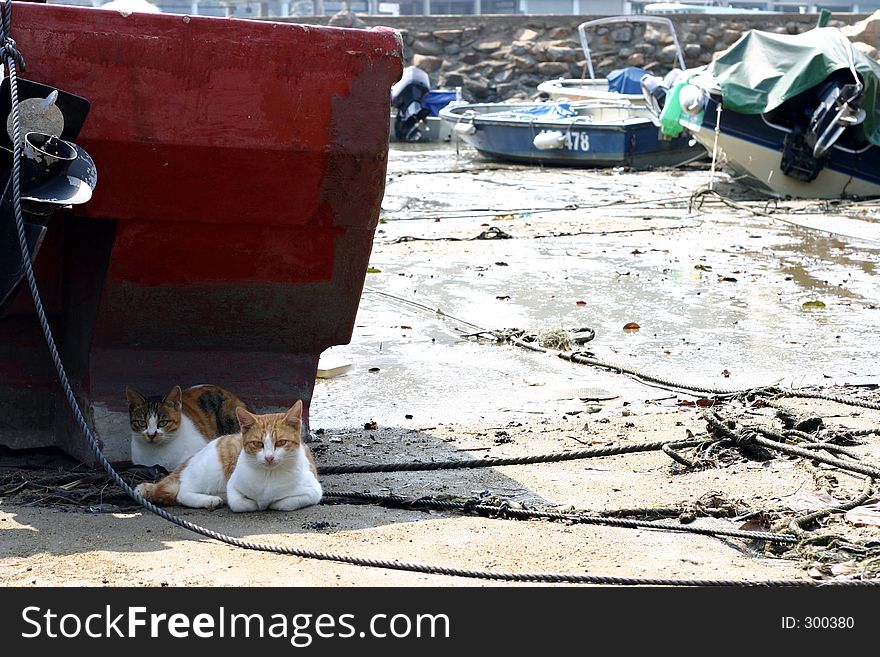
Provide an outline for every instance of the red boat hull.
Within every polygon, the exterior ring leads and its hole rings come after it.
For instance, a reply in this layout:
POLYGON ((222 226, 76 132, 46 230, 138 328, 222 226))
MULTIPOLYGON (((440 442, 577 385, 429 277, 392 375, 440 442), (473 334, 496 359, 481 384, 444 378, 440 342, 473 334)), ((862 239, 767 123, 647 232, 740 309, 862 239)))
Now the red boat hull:
MULTIPOLYGON (((233 391, 258 409, 272 409, 311 399, 318 358, 323 349, 350 341, 384 189, 388 140, 389 88, 402 74, 401 42, 392 30, 354 30, 279 23, 157 14, 122 15, 114 11, 15 3, 12 15, 12 33, 28 65, 24 77, 88 98, 92 109, 77 141, 94 159, 100 176, 91 202, 55 217, 37 260, 39 279, 77 395, 88 409, 112 459, 124 461, 129 451, 125 385, 156 395, 177 384, 215 383, 233 391)), ((72 428, 35 321, 27 290, 0 322, 0 442, 20 448, 54 443, 85 458, 81 440, 72 428)))

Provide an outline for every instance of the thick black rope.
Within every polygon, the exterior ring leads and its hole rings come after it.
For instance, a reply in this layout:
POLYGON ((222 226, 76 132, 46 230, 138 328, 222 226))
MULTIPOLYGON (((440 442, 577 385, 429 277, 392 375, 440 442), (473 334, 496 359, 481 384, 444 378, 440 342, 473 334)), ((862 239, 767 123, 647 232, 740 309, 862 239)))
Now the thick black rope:
POLYGON ((790 391, 778 390, 779 394, 786 397, 799 397, 817 399, 830 401, 846 405, 861 407, 876 410, 880 410, 880 403, 878 403, 842 395, 834 395, 799 389, 790 391))
MULTIPOLYGON (((822 399, 848 405, 880 410, 880 404, 841 395, 831 395, 805 390, 784 390, 772 385, 738 389, 696 385, 682 382, 660 376, 632 367, 599 359, 589 352, 574 351, 570 352, 558 352, 556 356, 570 362, 607 369, 620 373, 628 374, 643 382, 674 391, 692 392, 720 397, 739 397, 748 395, 771 394, 794 398, 798 397, 822 399)), ((497 340, 504 332, 486 329, 465 320, 447 314, 439 310, 408 299, 366 287, 365 291, 385 297, 399 303, 450 319, 475 330, 460 337, 472 337, 492 334, 497 340)), ((541 353, 548 353, 549 350, 531 341, 521 339, 513 334, 503 338, 515 346, 541 353)), ((860 435, 867 435, 875 431, 868 430, 860 435)), ((594 331, 589 339, 596 337, 594 331)))
POLYGON ((737 389, 706 386, 700 386, 679 382, 663 377, 651 374, 635 368, 595 358, 592 354, 581 352, 572 352, 570 353, 558 353, 559 357, 570 362, 604 368, 631 375, 641 380, 657 384, 668 389, 689 391, 720 396, 738 396, 756 392, 764 388, 737 389))
POLYGON ((806 534, 805 526, 819 519, 835 513, 840 513, 845 512, 863 504, 871 498, 873 492, 874 480, 871 476, 865 477, 863 491, 856 497, 851 500, 832 507, 817 510, 800 516, 791 520, 788 526, 791 532, 798 536, 802 536, 806 534))
POLYGON ((804 448, 786 444, 758 435, 758 429, 738 430, 728 425, 729 420, 725 420, 718 413, 709 411, 704 416, 715 432, 730 438, 740 445, 756 444, 766 448, 831 465, 841 469, 869 476, 873 478, 880 478, 880 468, 854 461, 824 455, 804 448))
POLYGON ((330 475, 360 473, 377 473, 458 469, 465 469, 558 462, 641 452, 662 450, 665 445, 683 448, 701 445, 707 440, 694 439, 642 443, 634 445, 610 447, 600 447, 547 454, 518 457, 505 457, 434 462, 408 462, 384 464, 364 464, 325 466, 318 467, 318 475, 330 475))
POLYGON ((710 536, 726 536, 754 540, 762 540, 788 544, 797 543, 799 539, 789 534, 720 528, 696 527, 689 525, 660 522, 586 515, 515 508, 506 504, 497 505, 481 503, 476 501, 458 502, 425 498, 412 498, 395 495, 383 495, 355 492, 339 492, 331 491, 324 494, 324 498, 348 499, 368 502, 396 508, 409 509, 426 509, 471 512, 488 517, 512 518, 521 520, 542 519, 567 522, 575 524, 603 525, 622 528, 639 529, 653 529, 710 536))

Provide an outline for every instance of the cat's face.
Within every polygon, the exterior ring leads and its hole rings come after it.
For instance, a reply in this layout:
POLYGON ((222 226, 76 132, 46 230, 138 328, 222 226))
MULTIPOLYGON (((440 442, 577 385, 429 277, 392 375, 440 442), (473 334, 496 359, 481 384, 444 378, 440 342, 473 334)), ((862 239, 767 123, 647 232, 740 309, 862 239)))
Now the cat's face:
POLYGON ((236 409, 242 432, 243 452, 248 460, 257 465, 270 469, 282 466, 295 457, 301 444, 302 402, 298 400, 295 405, 285 413, 262 415, 254 415, 241 408, 236 409))
POLYGON ((126 388, 126 394, 129 404, 129 415, 131 430, 136 437, 143 440, 148 444, 159 445, 172 437, 181 424, 181 400, 182 392, 179 386, 176 386, 163 397, 145 397, 131 388, 126 388))

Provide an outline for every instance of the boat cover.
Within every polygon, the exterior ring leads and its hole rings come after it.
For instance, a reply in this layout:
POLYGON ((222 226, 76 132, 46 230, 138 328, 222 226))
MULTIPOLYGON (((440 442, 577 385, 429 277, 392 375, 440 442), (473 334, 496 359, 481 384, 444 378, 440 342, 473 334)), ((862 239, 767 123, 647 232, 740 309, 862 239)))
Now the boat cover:
POLYGON ((460 99, 459 93, 455 90, 431 90, 421 101, 421 105, 429 110, 429 116, 439 116, 440 110, 450 103, 460 99))
MULTIPOLYGON (((485 118, 509 120, 520 120, 531 122, 538 120, 555 120, 576 117, 577 113, 571 106, 568 101, 553 102, 517 108, 514 104, 510 104, 511 109, 508 111, 490 112, 478 118, 485 118)), ((498 104, 499 109, 506 104, 498 104)))
POLYGON ((691 82, 708 89, 700 80, 705 75, 710 76, 715 87, 720 89, 724 107, 745 114, 759 114, 769 111, 802 92, 820 83, 832 73, 842 69, 856 69, 865 87, 864 102, 860 105, 867 115, 864 124, 865 137, 873 144, 880 144, 880 117, 878 113, 878 91, 880 75, 880 65, 856 49, 847 37, 834 27, 816 28, 798 35, 783 35, 754 30, 745 34, 715 61, 691 76, 691 82))
POLYGON ((642 94, 641 79, 648 72, 643 69, 636 67, 628 67, 615 70, 608 74, 607 78, 608 82, 608 91, 626 94, 642 94))

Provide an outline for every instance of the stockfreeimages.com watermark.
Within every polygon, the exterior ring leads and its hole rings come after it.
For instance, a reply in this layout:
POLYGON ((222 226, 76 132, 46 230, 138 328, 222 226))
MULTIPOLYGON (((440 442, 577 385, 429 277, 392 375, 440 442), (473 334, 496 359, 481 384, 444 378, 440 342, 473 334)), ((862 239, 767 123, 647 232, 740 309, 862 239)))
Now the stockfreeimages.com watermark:
POLYGON ((68 613, 60 614, 47 607, 31 606, 23 608, 21 617, 25 626, 21 634, 23 639, 42 638, 154 638, 262 638, 287 639, 294 647, 308 647, 315 639, 384 638, 450 638, 450 618, 445 614, 372 614, 362 627, 355 614, 318 614, 302 613, 292 614, 233 613, 220 606, 214 613, 155 613, 142 606, 129 606, 120 611, 106 605, 103 611, 88 614, 68 613))

